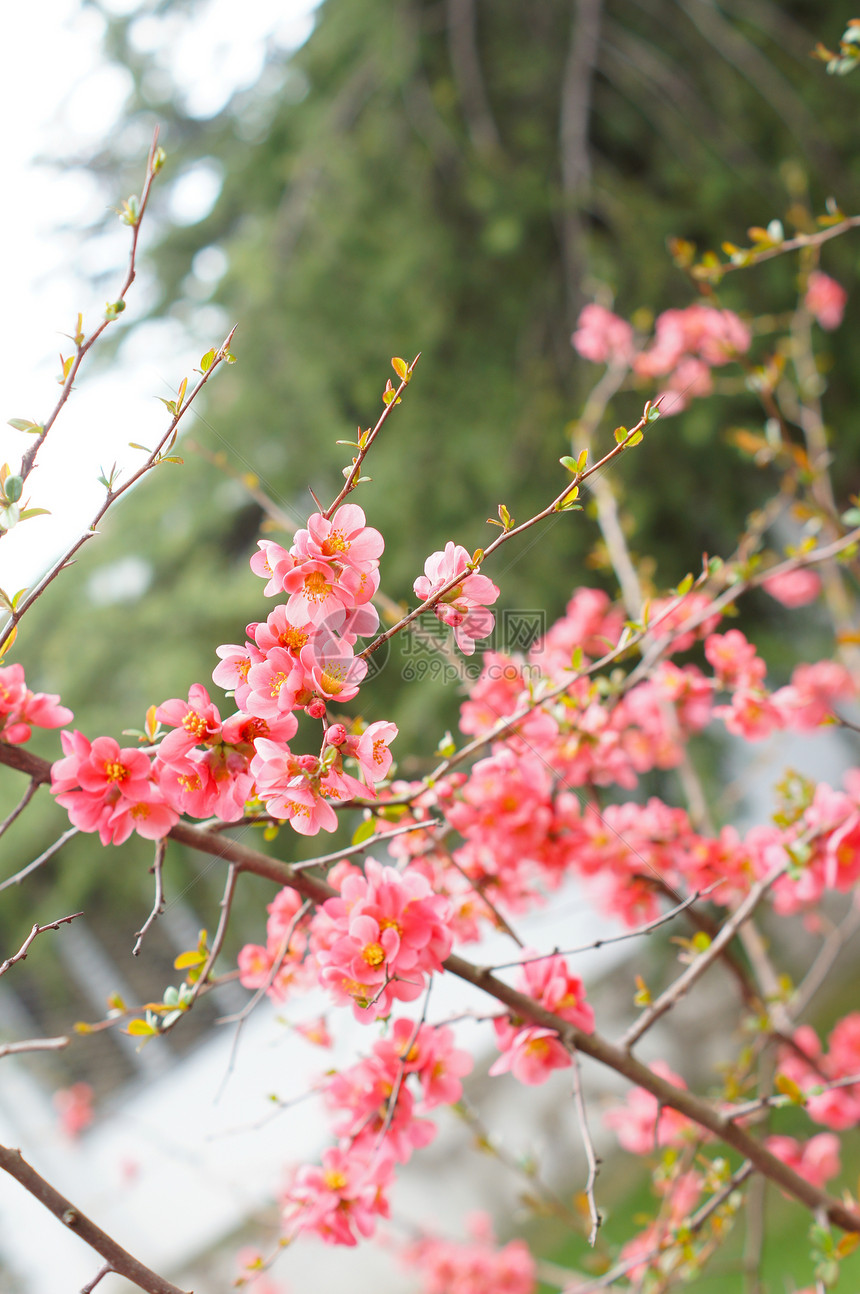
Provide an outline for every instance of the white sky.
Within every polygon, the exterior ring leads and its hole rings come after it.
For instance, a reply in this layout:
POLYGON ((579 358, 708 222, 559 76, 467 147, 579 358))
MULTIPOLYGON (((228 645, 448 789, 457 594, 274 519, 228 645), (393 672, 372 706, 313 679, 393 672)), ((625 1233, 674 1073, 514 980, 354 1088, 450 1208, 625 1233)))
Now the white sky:
MULTIPOLYGON (((86 243, 77 230, 129 195, 118 192, 109 198, 88 175, 36 164, 37 157, 84 155, 109 138, 130 85, 127 73, 101 63, 102 17, 76 0, 41 0, 10 11, 0 49, 0 109, 4 123, 4 201, 0 210, 0 455, 14 473, 31 439, 5 425, 9 417, 44 421, 58 398, 59 353, 81 310, 86 333, 98 322, 111 289, 93 289, 91 275, 111 268, 118 292, 127 264, 130 231, 117 221, 115 235, 86 243)), ((229 325, 212 307, 195 311, 200 334, 192 340, 176 322, 145 326, 123 349, 118 367, 95 378, 85 363, 76 390, 42 450, 24 496, 31 506, 48 507, 52 515, 23 522, 0 541, 0 586, 10 593, 34 579, 79 530, 85 527, 104 494, 97 481, 102 466, 139 464, 141 455, 128 449, 128 441, 153 444, 165 422, 157 396, 168 396, 211 344, 220 342, 229 325)), ((234 91, 252 86, 260 74, 268 41, 287 49, 303 42, 310 30, 315 0, 243 0, 238 14, 234 0, 207 0, 193 22, 178 12, 157 19, 141 13, 133 28, 138 47, 154 53, 162 66, 181 67, 187 109, 203 120, 222 108, 234 91)), ((181 178, 170 171, 170 159, 159 182, 171 187, 170 216, 178 223, 192 223, 206 215, 220 188, 216 168, 209 166, 181 178)), ((121 328, 141 315, 148 296, 145 271, 133 286, 121 328)), ((214 282, 224 267, 214 248, 194 266, 201 283, 214 282)), ((114 12, 142 12, 141 0, 110 0, 114 12)), ((149 137, 148 126, 139 139, 142 177, 149 137)), ((145 221, 140 239, 145 258, 147 234, 145 221)))

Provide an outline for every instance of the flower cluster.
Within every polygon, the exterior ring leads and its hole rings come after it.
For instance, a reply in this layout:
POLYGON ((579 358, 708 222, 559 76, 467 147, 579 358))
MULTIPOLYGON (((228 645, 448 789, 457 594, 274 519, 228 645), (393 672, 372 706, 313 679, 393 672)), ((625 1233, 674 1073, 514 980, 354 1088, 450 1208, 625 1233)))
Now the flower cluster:
POLYGON ((30 740, 33 727, 49 729, 60 728, 72 721, 72 711, 59 703, 59 696, 55 694, 33 693, 26 685, 24 670, 20 664, 13 664, 5 667, 0 667, 0 741, 13 745, 20 745, 30 740))
POLYGON ((533 1294, 537 1287, 536 1265, 525 1242, 516 1239, 499 1248, 495 1239, 489 1217, 481 1212, 468 1218, 469 1242, 456 1242, 428 1236, 409 1246, 403 1255, 408 1265, 421 1271, 424 1281, 424 1294, 533 1294))
POLYGON ((636 351, 632 327, 601 305, 589 304, 582 311, 571 341, 579 354, 591 361, 621 368, 630 366, 636 375, 645 379, 668 378, 662 393, 661 414, 673 414, 682 411, 692 397, 709 395, 713 389, 711 371, 746 354, 751 345, 751 333, 746 324, 732 311, 703 304, 668 310, 658 316, 650 345, 636 351))
POLYGON ((800 1026, 793 1035, 793 1046, 783 1048, 780 1053, 780 1070, 806 1094, 805 1109, 813 1121, 836 1131, 860 1125, 860 1012, 853 1012, 844 1017, 835 1026, 828 1037, 828 1051, 824 1052, 815 1031, 808 1025, 800 1026), (857 1083, 835 1086, 828 1086, 853 1077, 858 1079, 857 1083))
POLYGON ((421 1116, 439 1106, 457 1103, 462 1093, 461 1078, 472 1070, 471 1056, 455 1047, 452 1030, 395 1019, 387 1036, 374 1044, 372 1055, 345 1070, 328 1075, 321 1084, 326 1104, 333 1115, 338 1144, 324 1152, 322 1167, 300 1167, 283 1200, 288 1231, 312 1231, 328 1243, 355 1244, 359 1235, 369 1235, 375 1227, 375 1218, 388 1216, 387 1188, 392 1181, 395 1163, 406 1164, 415 1150, 427 1145, 436 1135, 435 1123, 421 1116))
MULTIPOLYGON (((489 1070, 491 1077, 509 1071, 521 1082, 528 1085, 542 1084, 553 1070, 570 1067, 573 1062, 570 1054, 554 1030, 532 1026, 509 1015, 494 1021, 497 1042, 501 1055, 489 1070)), ((544 1008, 587 1033, 594 1029, 594 1012, 587 1002, 582 981, 571 974, 563 957, 558 954, 542 958, 525 949, 524 960, 519 969, 518 989, 544 1008)))

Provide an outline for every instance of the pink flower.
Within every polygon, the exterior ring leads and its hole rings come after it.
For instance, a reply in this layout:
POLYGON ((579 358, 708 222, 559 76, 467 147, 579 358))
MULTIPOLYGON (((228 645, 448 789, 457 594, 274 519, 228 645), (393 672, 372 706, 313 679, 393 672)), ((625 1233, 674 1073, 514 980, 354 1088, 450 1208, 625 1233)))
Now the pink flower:
POLYGON ((393 1175, 393 1158, 384 1152, 376 1153, 363 1147, 332 1147, 323 1152, 321 1167, 307 1166, 300 1168, 284 1198, 284 1217, 288 1234, 309 1230, 327 1243, 354 1246, 360 1237, 368 1237, 374 1233, 377 1217, 390 1215, 386 1192, 393 1175))
POLYGON ((221 728, 220 714, 212 702, 206 689, 200 684, 193 684, 189 691, 187 703, 177 698, 161 703, 156 712, 157 719, 172 726, 175 730, 164 737, 159 747, 159 755, 165 763, 185 755, 197 745, 210 745, 219 739, 221 728))
POLYGON ((772 1135, 765 1140, 765 1145, 768 1150, 812 1185, 821 1188, 841 1171, 839 1139, 831 1133, 820 1133, 801 1144, 790 1136, 772 1135))
MULTIPOLYGON (((630 1091, 626 1103, 606 1112, 603 1123, 616 1131, 620 1145, 632 1153, 643 1155, 653 1153, 658 1147, 677 1146, 688 1140, 693 1126, 688 1118, 669 1106, 660 1106, 656 1097, 642 1087, 635 1087, 630 1091)), ((686 1083, 661 1060, 650 1065, 653 1072, 682 1090, 686 1089, 686 1083)))
POLYGON ((66 1089, 58 1089, 53 1096, 53 1103, 58 1115, 63 1132, 72 1139, 77 1138, 94 1120, 93 1104, 93 1089, 88 1083, 79 1082, 66 1089))
POLYGON ((572 1058, 554 1030, 536 1027, 529 1027, 518 1030, 511 1036, 505 1049, 489 1070, 490 1077, 509 1072, 525 1085, 539 1085, 546 1081, 553 1070, 570 1067, 572 1058))
POLYGON ((577 328, 571 339, 573 346, 582 357, 595 363, 619 367, 629 365, 634 355, 634 334, 630 324, 604 307, 595 302, 585 306, 581 312, 577 324, 577 328))
POLYGON ((771 576, 763 581, 763 587, 771 596, 788 608, 796 608, 812 602, 819 596, 821 589, 821 581, 817 573, 808 569, 799 568, 771 576))
POLYGON ((424 1280, 424 1294, 535 1294, 537 1287, 536 1264, 524 1240, 514 1240, 500 1248, 494 1237, 489 1217, 485 1214, 473 1214, 468 1220, 469 1240, 465 1242, 448 1241, 429 1236, 423 1237, 405 1251, 404 1258, 410 1268, 419 1270, 424 1280))
POLYGON ((358 761, 362 773, 371 788, 386 778, 392 763, 392 758, 389 746, 392 740, 397 736, 398 730, 395 724, 385 721, 376 721, 368 726, 358 737, 347 735, 342 746, 343 753, 350 755, 358 761))
POLYGON ((841 324, 848 293, 841 285, 823 272, 816 270, 810 274, 804 301, 807 308, 824 330, 835 330, 841 324))
POLYGON ((433 553, 425 562, 425 574, 414 581, 414 593, 423 601, 427 601, 453 580, 458 580, 443 596, 434 608, 437 618, 454 629, 456 642, 464 654, 471 655, 474 651, 475 640, 490 635, 495 623, 494 615, 485 609, 499 597, 499 588, 488 578, 470 570, 471 558, 464 548, 449 541, 444 550, 433 553))
POLYGON ((340 1001, 353 1001, 355 1018, 366 1021, 388 1014, 394 1000, 412 1001, 423 991, 426 974, 442 971, 442 960, 449 955, 453 940, 449 927, 450 905, 446 897, 434 894, 428 880, 414 867, 401 872, 368 859, 365 874, 350 872, 342 880, 340 897, 327 900, 321 910, 326 945, 317 951, 321 982, 340 1001))
POLYGON ((310 559, 334 560, 359 572, 375 570, 384 547, 382 535, 376 530, 366 526, 365 514, 361 508, 353 504, 341 505, 330 521, 317 512, 308 519, 307 529, 296 532, 293 550, 300 562, 310 559))
POLYGON ((33 693, 26 687, 24 669, 19 663, 4 667, 0 667, 0 740, 10 744, 22 744, 30 739, 33 726, 48 729, 60 727, 71 722, 73 715, 71 710, 59 704, 58 694, 33 693))

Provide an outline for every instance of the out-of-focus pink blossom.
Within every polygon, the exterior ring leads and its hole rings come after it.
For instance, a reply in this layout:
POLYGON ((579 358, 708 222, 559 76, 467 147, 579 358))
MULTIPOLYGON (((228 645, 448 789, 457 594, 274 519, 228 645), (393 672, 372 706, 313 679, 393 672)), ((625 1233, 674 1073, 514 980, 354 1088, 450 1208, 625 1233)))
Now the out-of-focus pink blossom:
POLYGON ((763 581, 763 587, 771 596, 788 608, 794 608, 809 604, 817 598, 821 591, 821 580, 817 573, 809 569, 799 568, 769 577, 763 581))
POLYGON ((629 323, 596 302, 585 306, 579 316, 576 329, 571 338, 573 346, 582 357, 595 363, 619 367, 629 365, 634 355, 634 337, 633 328, 629 323))
POLYGON ((829 331, 834 330, 841 324, 847 299, 847 292, 838 282, 823 272, 816 270, 810 274, 804 301, 807 308, 822 328, 829 331))

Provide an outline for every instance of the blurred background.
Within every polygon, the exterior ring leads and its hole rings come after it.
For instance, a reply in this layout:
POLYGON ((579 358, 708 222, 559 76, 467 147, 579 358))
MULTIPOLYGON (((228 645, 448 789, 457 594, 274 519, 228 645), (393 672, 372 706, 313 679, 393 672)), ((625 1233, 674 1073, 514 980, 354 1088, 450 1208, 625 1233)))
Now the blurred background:
MULTIPOLYGON (((334 496, 347 451, 335 444, 375 421, 391 355, 422 356, 413 386, 388 425, 359 502, 386 538, 382 588, 405 601, 427 554, 451 539, 475 549, 500 501, 521 519, 552 498, 575 419, 600 370, 577 357, 569 342, 581 306, 595 299, 646 329, 653 314, 697 299, 666 249, 672 236, 713 248, 777 217, 791 230, 833 197, 846 213, 859 210, 858 78, 830 79, 809 54, 818 40, 834 46, 853 10, 848 0, 430 0, 151 0, 42 0, 9 30, 1 50, 8 192, 3 245, 2 416, 42 418, 55 399, 56 351, 80 309, 91 326, 124 277, 129 235, 112 210, 139 187, 155 126, 168 158, 143 228, 139 272, 126 312, 86 371, 32 481, 32 503, 52 510, 3 539, 0 584, 10 592, 31 582, 67 538, 86 526, 101 494, 95 478, 114 461, 129 471, 164 425, 160 404, 236 323, 235 365, 220 373, 182 432, 183 467, 164 466, 130 495, 23 625, 16 652, 34 689, 59 692, 89 736, 141 725, 146 707, 210 679, 217 643, 241 641, 245 623, 263 617, 261 587, 247 560, 266 521, 261 495, 301 525, 317 496, 334 496)), ((40 942, 23 970, 3 980, 0 1013, 10 1036, 56 1034, 104 1014, 106 987, 141 1002, 178 978, 171 960, 216 921, 221 872, 172 848, 166 875, 170 906, 138 962, 128 952, 151 903, 148 848, 132 841, 114 854, 78 837, 25 885, 2 893, 0 938, 12 952, 33 922, 85 907, 87 920, 40 942)), ((740 378, 725 378, 719 395, 655 425, 647 446, 609 474, 642 575, 655 592, 673 585, 707 553, 728 552, 745 518, 776 480, 739 453, 732 431, 761 428, 762 414, 740 378)), ((6 1122, 52 1140, 51 1091, 86 1081, 101 1119, 172 1074, 199 1075, 213 1019, 244 999, 228 985, 222 1004, 198 1009, 160 1050, 137 1052, 112 1031, 2 1075, 0 1106, 6 1122)), ((577 584, 614 585, 589 509, 544 531, 539 551, 524 544, 494 572, 505 608, 561 610, 577 584)), ((441 735, 457 723, 458 688, 438 681, 407 689, 397 648, 361 695, 361 713, 397 719, 403 776, 425 772, 441 735)), ((860 293, 851 292, 845 325, 825 340, 833 371, 826 397, 839 499, 858 491, 860 375, 851 343, 860 319, 860 293)), ((809 615, 801 627, 764 596, 744 610, 777 674, 807 652, 832 650, 828 627, 809 615)), ((797 265, 788 257, 726 280, 719 300, 740 312, 781 315, 797 301, 797 265)), ((45 799, 0 844, 3 876, 32 859, 63 831, 64 815, 45 799)), ((244 941, 260 941, 268 892, 251 884, 236 910, 224 967, 244 941)), ((850 289, 856 280, 857 239, 827 245, 822 267, 850 289)), ((612 402, 613 424, 635 422, 647 393, 630 388, 612 402)), ((15 463, 27 443, 6 428, 0 458, 15 463)), ((261 1199, 226 1196, 238 1227, 261 1199)), ((169 1098, 181 1124, 199 1076, 169 1098)), ((374 1274, 375 1288, 411 1289, 406 1277, 374 1274)), ((265 1092, 276 1087, 261 1060, 249 1081, 265 1092)), ((206 1269, 212 1290, 230 1287, 226 1266, 206 1269)), ((254 1161, 224 1171, 232 1183, 261 1171, 254 1161)), ((21 790, 3 778, 0 815, 21 790)), ((17 1259, 8 1289, 30 1289, 17 1259)), ((303 843, 294 837, 277 845, 299 858, 303 843)), ((199 1258, 189 1241, 174 1270, 199 1258)), ((703 755, 717 779, 723 754, 703 755)), ((194 1242, 204 1252, 218 1228, 194 1242)))

